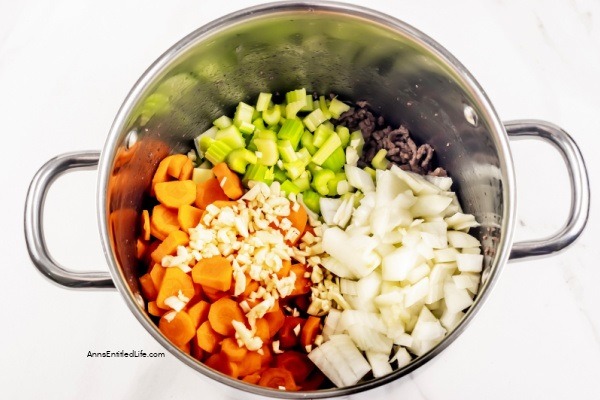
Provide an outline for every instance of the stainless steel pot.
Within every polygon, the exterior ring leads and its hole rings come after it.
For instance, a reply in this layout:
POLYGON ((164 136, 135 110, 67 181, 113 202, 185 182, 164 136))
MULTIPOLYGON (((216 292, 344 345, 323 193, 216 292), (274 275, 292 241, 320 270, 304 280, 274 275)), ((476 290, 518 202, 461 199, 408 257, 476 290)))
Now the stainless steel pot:
POLYGON ((586 223, 589 210, 589 187, 587 173, 580 151, 566 132, 554 125, 540 121, 501 122, 481 87, 464 67, 435 41, 403 22, 372 10, 338 3, 284 2, 257 6, 228 15, 193 32, 164 53, 142 76, 128 95, 116 117, 102 153, 86 152, 63 154, 47 162, 33 178, 26 201, 25 234, 30 256, 35 265, 46 277, 62 286, 75 289, 118 289, 133 314, 152 336, 180 360, 210 378, 232 387, 261 395, 290 398, 339 396, 367 390, 406 375, 437 355, 461 333, 480 309, 507 261, 552 254, 566 247, 578 237, 586 223), (135 257, 136 223, 149 182, 160 158, 171 152, 189 149, 193 136, 206 129, 221 113, 230 114, 234 105, 241 100, 249 101, 261 91, 285 91, 302 87, 320 93, 335 93, 346 99, 366 100, 396 126, 402 121, 422 141, 430 143, 435 147, 440 164, 449 170, 464 208, 483 224, 476 233, 484 245, 485 263, 483 283, 476 301, 457 328, 436 347, 407 366, 387 376, 350 387, 306 393, 291 393, 265 389, 223 376, 183 353, 162 336, 145 312, 137 284, 138 267, 135 257), (98 167, 98 222, 104 249, 110 272, 73 273, 53 260, 45 244, 42 217, 45 196, 52 182, 64 172, 98 167), (564 227, 553 236, 535 241, 512 244, 516 203, 515 179, 509 143, 510 139, 541 139, 553 145, 563 157, 571 183, 571 209, 564 227))

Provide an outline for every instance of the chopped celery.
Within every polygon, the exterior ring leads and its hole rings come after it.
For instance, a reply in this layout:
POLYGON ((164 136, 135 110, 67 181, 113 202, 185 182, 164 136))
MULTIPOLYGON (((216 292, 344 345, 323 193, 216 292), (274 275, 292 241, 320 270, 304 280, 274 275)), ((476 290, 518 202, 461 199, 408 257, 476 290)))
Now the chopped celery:
POLYGON ((288 179, 287 175, 286 175, 285 171, 284 171, 276 165, 272 168, 274 168, 273 172, 274 176, 274 180, 279 182, 281 183, 288 179))
POLYGON ((302 192, 306 191, 306 190, 310 189, 310 183, 311 175, 309 171, 304 171, 300 176, 292 181, 300 190, 302 192))
POLYGON ((334 150, 332 154, 322 163, 322 167, 333 171, 338 172, 342 169, 345 164, 345 152, 341 146, 334 150))
POLYGON ((307 149, 301 148, 296 154, 299 160, 301 160, 305 168, 311 160, 311 155, 308 151, 307 149))
POLYGON ((364 170, 364 171, 368 172, 371 177, 375 180, 376 178, 376 171, 373 169, 369 167, 365 167, 364 170))
POLYGON ((223 142, 226 144, 232 149, 240 148, 245 147, 246 143, 241 133, 235 125, 232 125, 224 129, 218 131, 215 136, 215 140, 223 142))
POLYGON ((198 183, 202 183, 209 179, 214 177, 214 172, 213 174, 212 169, 206 169, 197 167, 193 169, 192 180, 193 182, 198 183))
MULTIPOLYGON (((327 184, 329 190, 328 195, 331 196, 335 196, 345 194, 340 192, 338 189, 338 184, 341 182, 346 181, 347 184, 346 176, 344 172, 337 172, 335 175, 334 179, 329 180, 327 184)), ((346 192, 348 191, 347 189, 346 192)))
POLYGON ((312 157, 311 161, 318 165, 322 165, 325 161, 336 149, 341 147, 341 141, 339 137, 335 132, 329 136, 325 142, 319 149, 312 157))
POLYGON ((350 135, 350 139, 349 146, 350 146, 356 149, 359 156, 361 155, 364 144, 364 138, 361 131, 359 130, 352 132, 350 135))
POLYGON ((272 140, 260 138, 257 138, 253 140, 257 148, 256 154, 258 158, 258 163, 269 166, 272 166, 276 164, 279 158, 279 153, 277 147, 277 143, 272 140))
POLYGON ((273 125, 278 124, 281 118, 281 106, 279 105, 275 105, 271 108, 267 109, 262 112, 262 117, 264 121, 265 122, 269 125, 273 125))
POLYGON ((345 148, 347 147, 350 141, 350 133, 348 128, 340 125, 336 127, 336 132, 340 138, 342 143, 342 147, 345 148))
POLYGON ((227 116, 223 115, 215 120, 214 119, 213 125, 220 129, 224 129, 232 125, 232 119, 227 116))
POLYGON ((285 192, 287 196, 291 193, 297 194, 301 192, 300 188, 293 183, 293 182, 289 180, 285 180, 285 181, 281 183, 281 190, 285 192))
POLYGON ((329 193, 328 182, 333 179, 335 179, 335 173, 332 171, 327 169, 323 169, 316 172, 313 177, 311 185, 321 196, 325 196, 329 193))
POLYGON ((319 107, 328 120, 329 119, 332 117, 332 115, 329 110, 329 100, 324 97, 323 95, 319 97, 319 107))
POLYGON ((297 148, 301 138, 304 132, 304 128, 302 122, 298 119, 286 119, 282 126, 277 134, 277 137, 282 140, 289 140, 295 152, 297 148))
POLYGON ((305 125, 309 131, 314 132, 318 126, 324 122, 328 119, 327 117, 319 107, 306 116, 303 120, 305 125))
POLYGON ((307 168, 311 173, 314 176, 315 173, 320 170, 323 169, 321 166, 317 165, 312 162, 308 162, 310 163, 307 166, 307 168))
POLYGON ((258 118, 254 120, 253 119, 252 125, 254 125, 255 129, 260 130, 265 130, 267 129, 262 118, 258 118))
POLYGON ((315 147, 319 148, 324 144, 327 139, 334 131, 324 124, 322 124, 315 130, 314 135, 313 143, 315 147))
POLYGON ((233 121, 234 125, 239 127, 243 121, 250 123, 252 122, 255 109, 251 106, 243 102, 239 102, 234 115, 233 121))
POLYGON ((227 164, 232 170, 241 174, 245 172, 248 164, 257 164, 257 157, 255 153, 245 148, 239 148, 231 151, 227 157, 227 164))
POLYGON ((306 104, 299 110, 309 112, 314 110, 312 95, 306 95, 306 104))
POLYGON ((214 140, 215 135, 218 131, 218 128, 213 126, 196 137, 194 141, 195 146, 197 151, 199 155, 203 158, 206 151, 210 145, 214 140))
POLYGON ((285 162, 292 162, 297 160, 298 158, 290 141, 290 140, 285 139, 277 141, 277 146, 281 159, 285 162))
POLYGON ((312 211, 316 213, 320 213, 320 200, 321 196, 317 193, 311 190, 307 190, 302 193, 302 198, 304 205, 312 211))
POLYGON ((305 102, 306 100, 306 88, 296 90, 292 91, 286 93, 286 100, 287 104, 299 101, 305 102))
POLYGON ((302 148, 307 149, 308 152, 313 156, 315 152, 316 154, 317 149, 314 145, 313 140, 314 142, 314 138, 311 132, 307 130, 305 130, 301 138, 301 140, 302 148))
POLYGON ((286 118, 295 118, 298 112, 305 106, 305 102, 299 101, 295 101, 297 102, 289 103, 286 105, 285 112, 286 118))
POLYGON ((375 169, 379 169, 384 170, 388 168, 389 164, 389 162, 385 157, 387 154, 387 150, 386 150, 382 148, 376 153, 371 162, 371 164, 375 169))
POLYGON ((245 121, 241 123, 239 129, 240 132, 245 135, 249 135, 253 133, 255 129, 255 127, 252 123, 246 122, 245 121))
POLYGON ((306 166, 303 161, 299 159, 295 161, 287 163, 283 163, 283 168, 286 172, 287 176, 291 179, 294 180, 301 176, 302 173, 306 170, 306 166))
POLYGON ((338 118, 342 115, 341 114, 349 110, 350 106, 342 102, 336 98, 333 98, 330 103, 328 110, 331 114, 333 118, 338 118))
POLYGON ((269 129, 265 129, 267 130, 256 131, 253 137, 257 139, 267 139, 275 142, 277 139, 277 134, 273 131, 269 129))
POLYGON ((262 112, 268 109, 271 99, 272 95, 271 93, 267 93, 261 92, 258 97, 256 105, 256 110, 260 112, 262 112))
POLYGON ((214 165, 219 163, 224 162, 227 156, 233 149, 224 142, 219 140, 215 140, 206 151, 205 155, 206 159, 210 161, 214 165))
POLYGON ((247 167, 245 174, 242 179, 242 183, 247 186, 249 181, 257 181, 264 182, 268 184, 271 184, 273 180, 272 177, 272 172, 267 166, 259 164, 252 164, 247 167))

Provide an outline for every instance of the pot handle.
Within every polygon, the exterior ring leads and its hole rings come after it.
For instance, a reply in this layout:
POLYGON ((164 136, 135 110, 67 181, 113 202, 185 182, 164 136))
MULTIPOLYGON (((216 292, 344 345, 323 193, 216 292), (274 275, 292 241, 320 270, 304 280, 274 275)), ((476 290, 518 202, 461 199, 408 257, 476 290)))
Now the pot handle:
POLYGON ((26 242, 30 258, 39 271, 47 278, 61 286, 74 289, 114 289, 114 284, 108 272, 76 272, 66 269, 53 259, 47 248, 44 236, 43 225, 43 211, 47 192, 54 181, 64 173, 76 170, 87 170, 97 168, 100 154, 97 150, 62 154, 51 159, 40 168, 30 183, 25 204, 24 227, 26 242))
POLYGON ((558 232, 551 236, 539 240, 519 242, 513 245, 510 255, 511 260, 549 255, 565 248, 575 241, 582 232, 588 220, 590 203, 590 190, 587 170, 580 150, 569 134, 559 127, 549 122, 536 120, 516 120, 503 123, 510 139, 535 139, 547 141, 555 147, 561 155, 566 166, 571 186, 571 208, 565 224, 558 232))

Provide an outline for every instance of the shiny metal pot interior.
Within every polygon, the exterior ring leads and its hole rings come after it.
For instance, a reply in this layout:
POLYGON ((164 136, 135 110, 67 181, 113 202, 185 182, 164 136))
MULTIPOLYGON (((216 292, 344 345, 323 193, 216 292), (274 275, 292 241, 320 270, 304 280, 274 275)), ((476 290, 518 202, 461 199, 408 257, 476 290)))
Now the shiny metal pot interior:
POLYGON ((39 225, 45 191, 55 177, 68 169, 93 167, 98 161, 98 153, 69 154, 50 161, 32 182, 26 213, 26 234, 32 260, 45 275, 65 286, 80 288, 117 287, 138 320, 161 344, 187 365, 228 386, 262 395, 295 398, 345 395, 378 386, 408 373, 434 357, 458 336, 481 306, 512 250, 514 257, 547 254, 566 246, 576 238, 585 224, 588 204, 585 169, 577 148, 563 131, 550 124, 529 121, 507 125, 507 129, 526 136, 547 139, 561 151, 567 162, 573 187, 573 208, 566 227, 553 237, 512 247, 515 207, 515 183, 507 133, 483 91, 461 64, 433 40, 406 24, 383 14, 359 7, 333 3, 284 2, 259 6, 229 15, 205 26, 187 36, 162 55, 137 82, 119 111, 99 160, 98 212, 101 235, 112 277, 102 273, 77 274, 61 268, 48 254, 39 225), (214 119, 223 114, 231 114, 238 101, 252 101, 260 91, 281 92, 302 87, 321 94, 335 93, 343 99, 365 100, 394 125, 404 123, 419 141, 433 144, 440 164, 449 171, 464 209, 475 216, 482 225, 475 233, 483 243, 485 258, 484 282, 475 303, 459 326, 438 346, 406 367, 387 376, 351 387, 307 393, 289 393, 261 388, 228 378, 207 368, 169 343, 145 313, 137 282, 140 268, 135 256, 136 226, 151 178, 160 159, 170 152, 189 150, 194 136, 208 128, 214 119))

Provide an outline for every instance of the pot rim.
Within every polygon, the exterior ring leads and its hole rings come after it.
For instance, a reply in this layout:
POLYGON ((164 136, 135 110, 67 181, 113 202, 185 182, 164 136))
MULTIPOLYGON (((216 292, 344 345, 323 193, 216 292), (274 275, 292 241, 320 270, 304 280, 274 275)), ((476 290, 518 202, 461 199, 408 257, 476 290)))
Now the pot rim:
POLYGON ((98 171, 98 197, 97 208, 102 245, 114 283, 130 310, 142 325, 162 346, 184 363, 209 378, 234 388, 261 396, 285 398, 326 398, 359 393, 388 383, 412 372, 432 359, 445 349, 462 333, 488 297, 503 267, 507 263, 512 245, 515 219, 516 198, 514 168, 507 133, 483 89, 465 67, 447 50, 427 35, 404 22, 389 15, 365 7, 338 2, 324 1, 285 1, 262 4, 242 9, 219 18, 191 32, 163 53, 141 76, 131 89, 121 106, 113 122, 99 160, 98 171), (462 82, 472 100, 477 103, 481 111, 479 118, 487 122, 498 150, 502 176, 503 216, 498 250, 487 280, 480 289, 476 300, 457 327, 435 347, 406 366, 396 370, 386 376, 348 387, 304 392, 288 392, 251 385, 228 377, 209 368, 177 348, 164 337, 137 302, 115 260, 108 235, 107 188, 116 148, 119 144, 120 136, 136 103, 157 77, 161 75, 172 61, 184 53, 197 42, 217 33, 221 30, 258 18, 293 12, 311 12, 315 11, 335 13, 377 24, 397 34, 409 37, 414 43, 430 52, 444 64, 455 75, 455 79, 462 82))

